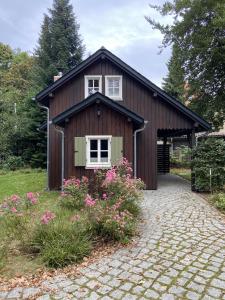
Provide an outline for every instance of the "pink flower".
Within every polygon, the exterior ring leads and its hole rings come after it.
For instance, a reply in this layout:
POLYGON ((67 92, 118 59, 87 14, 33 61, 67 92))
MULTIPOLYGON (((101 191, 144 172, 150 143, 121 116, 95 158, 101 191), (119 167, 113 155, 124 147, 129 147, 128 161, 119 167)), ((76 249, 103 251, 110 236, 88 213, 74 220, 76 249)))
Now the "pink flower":
POLYGON ((61 192, 61 197, 65 197, 69 195, 68 194, 64 192, 61 192))
POLYGON ((12 213, 16 213, 17 211, 18 210, 14 207, 12 207, 11 210, 12 213))
POLYGON ((104 194, 102 196, 103 200, 107 200, 108 197, 106 193, 102 193, 104 194))
POLYGON ((92 198, 88 193, 84 201, 85 202, 85 206, 91 207, 95 205, 96 204, 96 200, 92 198))
POLYGON ((35 194, 32 192, 28 192, 26 195, 28 200, 33 204, 36 204, 38 200, 37 198, 37 194, 35 194))
POLYGON ((82 176, 82 182, 84 183, 88 183, 89 181, 88 177, 84 176, 82 176))
POLYGON ((10 198, 12 202, 18 202, 20 199, 21 198, 17 195, 15 194, 10 197, 10 198))
POLYGON ((107 171, 105 181, 107 182, 105 183, 110 183, 116 179, 116 173, 115 169, 111 169, 107 171))
POLYGON ((42 216, 41 219, 41 223, 44 224, 48 224, 49 222, 50 221, 54 219, 55 218, 55 214, 54 213, 50 211, 46 211, 42 216))

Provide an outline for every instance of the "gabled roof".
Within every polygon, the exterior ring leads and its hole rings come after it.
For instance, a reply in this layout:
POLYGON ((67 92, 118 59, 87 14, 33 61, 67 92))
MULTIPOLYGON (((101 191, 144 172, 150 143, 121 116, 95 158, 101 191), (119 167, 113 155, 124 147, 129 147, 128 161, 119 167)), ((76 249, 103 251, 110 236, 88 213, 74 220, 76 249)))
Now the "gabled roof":
POLYGON ((168 103, 176 109, 200 125, 203 129, 208 130, 211 128, 211 125, 203 119, 197 114, 188 108, 175 98, 169 95, 164 91, 142 75, 135 70, 105 48, 100 48, 102 49, 97 50, 94 54, 90 56, 76 67, 75 67, 65 74, 59 79, 51 85, 43 90, 36 96, 36 100, 41 102, 51 93, 60 87, 66 82, 81 72, 92 64, 100 59, 107 59, 124 71, 153 92, 153 93, 157 93, 158 97, 164 101, 168 103))
POLYGON ((91 105, 95 103, 102 103, 114 110, 127 117, 131 119, 135 124, 140 125, 144 123, 144 119, 142 117, 115 101, 98 92, 94 93, 96 94, 91 95, 85 99, 74 105, 65 111, 61 113, 52 119, 53 124, 59 125, 60 126, 64 126, 65 122, 71 117, 76 114, 85 109, 91 105))

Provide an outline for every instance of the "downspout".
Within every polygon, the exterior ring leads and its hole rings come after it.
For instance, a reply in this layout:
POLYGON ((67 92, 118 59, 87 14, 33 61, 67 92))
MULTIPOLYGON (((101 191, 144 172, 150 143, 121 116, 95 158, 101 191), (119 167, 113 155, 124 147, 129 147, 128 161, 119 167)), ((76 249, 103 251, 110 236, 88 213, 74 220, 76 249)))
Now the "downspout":
POLYGON ((137 134, 140 132, 144 131, 144 128, 145 130, 147 123, 148 125, 148 121, 144 121, 144 126, 141 128, 134 131, 134 136, 133 134, 134 138, 134 178, 138 177, 137 176, 137 134))
POLYGON ((61 189, 62 193, 64 189, 63 189, 64 173, 65 168, 64 159, 64 143, 65 137, 63 129, 58 129, 55 125, 55 130, 61 134, 61 189))
MULTIPOLYGON (((47 190, 51 189, 49 187, 49 165, 50 149, 50 142, 49 135, 50 125, 50 121, 49 108, 47 106, 41 105, 37 100, 37 105, 41 108, 46 110, 47 112, 47 185, 46 190, 47 190)), ((35 98, 32 98, 32 100, 35 100, 35 98)))

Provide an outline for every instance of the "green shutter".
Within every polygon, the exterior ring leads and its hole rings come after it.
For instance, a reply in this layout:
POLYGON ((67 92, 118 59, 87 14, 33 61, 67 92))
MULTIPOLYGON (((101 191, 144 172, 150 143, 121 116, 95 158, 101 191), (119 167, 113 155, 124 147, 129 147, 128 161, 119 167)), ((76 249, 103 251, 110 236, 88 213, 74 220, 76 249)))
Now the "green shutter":
POLYGON ((86 164, 86 138, 84 137, 75 137, 74 140, 74 164, 76 167, 81 166, 85 166, 86 164))
POLYGON ((111 164, 113 165, 117 163, 123 156, 123 137, 112 137, 111 142, 111 164))

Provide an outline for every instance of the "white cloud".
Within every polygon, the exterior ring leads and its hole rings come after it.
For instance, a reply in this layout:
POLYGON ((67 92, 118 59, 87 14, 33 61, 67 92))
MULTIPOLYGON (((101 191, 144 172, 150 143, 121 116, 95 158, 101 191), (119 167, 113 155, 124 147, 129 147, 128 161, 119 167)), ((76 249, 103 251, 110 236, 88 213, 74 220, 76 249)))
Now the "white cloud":
MULTIPOLYGON (((157 13, 149 7, 149 1, 159 5, 163 0, 102 0, 71 0, 80 25, 80 32, 87 49, 87 53, 92 53, 103 45, 148 77, 155 83, 160 84, 162 78, 166 73, 166 65, 169 55, 169 50, 158 56, 159 49, 162 39, 161 34, 157 31, 152 29, 144 17, 146 15, 154 18, 159 17, 157 13)), ((0 41, 9 44, 14 48, 20 47, 21 49, 32 51, 36 45, 41 27, 43 15, 52 4, 52 0, 1 0, 0 5, 0 22, 1 34, 0 41)), ((161 18, 162 22, 167 23, 172 20, 169 18, 161 18)))

